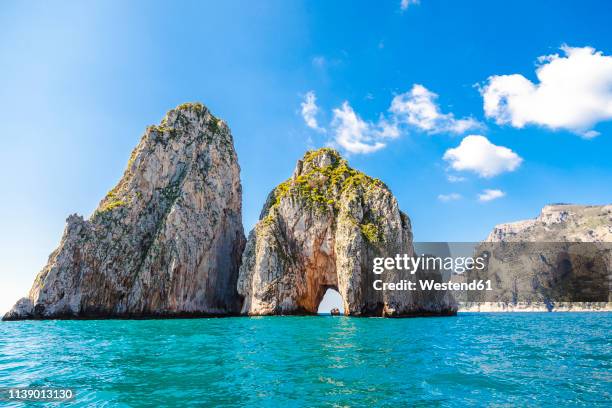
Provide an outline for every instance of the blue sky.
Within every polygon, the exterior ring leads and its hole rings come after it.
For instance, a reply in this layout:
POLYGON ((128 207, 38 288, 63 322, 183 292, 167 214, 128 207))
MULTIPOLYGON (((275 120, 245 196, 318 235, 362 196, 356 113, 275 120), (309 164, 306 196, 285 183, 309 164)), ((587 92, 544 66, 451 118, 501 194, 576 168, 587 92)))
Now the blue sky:
POLYGON ((27 292, 34 277, 58 243, 69 213, 91 214, 102 197, 120 179, 130 153, 148 124, 158 123, 167 110, 185 101, 201 101, 231 125, 242 170, 245 230, 253 227, 268 191, 291 174, 296 160, 309 148, 333 144, 346 154, 353 166, 386 182, 412 220, 416 241, 476 241, 484 238, 496 223, 535 217, 543 205, 555 202, 595 204, 612 202, 611 76, 608 56, 612 55, 611 2, 559 2, 421 1, 403 8, 399 0, 383 2, 348 1, 174 2, 148 1, 51 2, 5 1, 0 6, 0 119, 2 123, 0 230, 1 311, 27 292), (385 144, 371 153, 349 152, 337 140, 346 129, 371 145, 385 144), (316 129, 307 126, 300 107, 309 91, 316 96, 316 129), (536 74, 538 66, 555 66, 542 88, 536 74), (380 136, 384 122, 395 131, 394 137, 380 136), (483 203, 477 198, 490 189, 488 197, 504 195, 483 203), (456 150, 468 135, 482 136, 456 150), (361 130, 355 131, 349 113, 354 113, 361 130), (394 97, 404 111, 390 111, 394 97), (487 116, 483 106, 486 95, 492 107, 487 116), (434 116, 422 116, 434 106, 434 116), (450 183, 449 175, 464 180, 450 183), (588 45, 601 54, 584 50, 588 45), (537 60, 555 53, 557 57, 537 60))

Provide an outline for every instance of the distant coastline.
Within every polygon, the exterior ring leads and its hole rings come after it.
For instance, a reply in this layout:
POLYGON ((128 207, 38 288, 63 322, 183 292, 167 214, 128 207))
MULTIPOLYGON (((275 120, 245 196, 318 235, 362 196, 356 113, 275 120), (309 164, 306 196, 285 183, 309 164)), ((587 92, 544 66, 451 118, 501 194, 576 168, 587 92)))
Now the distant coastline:
POLYGON ((554 304, 541 302, 533 302, 529 303, 525 302, 512 303, 504 302, 459 302, 458 313, 465 312, 612 312, 612 302, 559 302, 554 304))

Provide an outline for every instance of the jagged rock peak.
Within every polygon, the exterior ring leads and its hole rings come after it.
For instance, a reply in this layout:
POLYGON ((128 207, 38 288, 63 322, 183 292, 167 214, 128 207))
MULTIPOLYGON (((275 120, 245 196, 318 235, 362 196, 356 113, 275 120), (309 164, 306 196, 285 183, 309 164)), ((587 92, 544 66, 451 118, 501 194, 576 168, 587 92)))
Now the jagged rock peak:
MULTIPOLYGON (((242 313, 251 315, 316 313, 318 305, 327 289, 334 288, 342 295, 346 314, 361 316, 396 316, 420 314, 451 314, 455 311, 451 297, 444 293, 439 297, 421 297, 405 292, 383 292, 373 290, 372 259, 377 256, 394 256, 398 254, 413 253, 411 228, 408 216, 401 212, 394 196, 383 182, 351 168, 338 152, 332 149, 326 148, 307 152, 297 164, 291 178, 282 183, 271 192, 261 213, 260 220, 249 236, 240 271, 238 290, 244 298, 242 313)), ((389 273, 387 277, 391 279, 399 277, 389 273)))
POLYGON ((240 301, 236 291, 237 273, 244 242, 241 214, 241 195, 240 172, 230 130, 225 123, 217 118, 201 103, 189 103, 170 110, 158 126, 149 126, 131 156, 124 174, 118 184, 104 197, 88 221, 77 215, 70 215, 60 245, 50 256, 48 263, 38 275, 27 298, 22 299, 4 319, 43 318, 172 316, 190 314, 231 314, 239 311, 240 301))

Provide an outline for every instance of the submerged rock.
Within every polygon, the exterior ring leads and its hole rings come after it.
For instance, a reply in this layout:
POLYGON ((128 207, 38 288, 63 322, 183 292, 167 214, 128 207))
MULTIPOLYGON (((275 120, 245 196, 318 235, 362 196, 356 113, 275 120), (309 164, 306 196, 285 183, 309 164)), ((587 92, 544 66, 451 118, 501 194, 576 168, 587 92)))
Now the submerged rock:
POLYGON ((236 289, 239 263, 245 240, 242 228, 240 171, 230 131, 226 124, 212 115, 201 103, 182 105, 168 112, 160 125, 149 127, 131 156, 122 179, 106 196, 88 220, 76 215, 70 215, 59 247, 50 255, 48 263, 37 276, 27 298, 21 299, 3 319, 172 316, 187 315, 223 315, 239 313, 240 302, 236 289))
MULTIPOLYGON (((400 211, 395 198, 385 184, 349 167, 346 161, 334 150, 326 148, 309 152, 298 162, 292 177, 274 189, 269 196, 256 226, 250 234, 243 257, 237 289, 244 299, 241 313, 251 315, 297 314, 316 314, 318 306, 328 288, 335 288, 343 298, 345 314, 359 316, 396 316, 453 314, 457 309, 449 293, 428 294, 405 291, 375 291, 372 282, 380 278, 372 272, 373 258, 378 257, 393 257, 397 254, 413 254, 411 225, 408 216, 400 211)), ((386 278, 390 281, 398 281, 406 276, 397 271, 387 271, 386 278)))

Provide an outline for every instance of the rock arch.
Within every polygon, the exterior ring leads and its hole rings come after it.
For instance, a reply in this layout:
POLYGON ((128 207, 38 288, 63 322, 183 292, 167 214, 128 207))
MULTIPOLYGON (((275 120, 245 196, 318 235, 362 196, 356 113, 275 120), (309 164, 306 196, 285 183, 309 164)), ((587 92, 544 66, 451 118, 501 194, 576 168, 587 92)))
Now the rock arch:
MULTIPOLYGON (((262 211, 259 221, 249 236, 239 274, 238 291, 243 298, 242 314, 254 315, 297 314, 315 314, 327 287, 336 287, 343 298, 345 314, 360 316, 398 316, 420 314, 454 314, 456 309, 450 296, 433 299, 421 295, 417 299, 408 292, 374 290, 372 283, 377 277, 371 271, 373 258, 413 253, 410 219, 400 211, 396 200, 385 184, 349 167, 347 162, 335 150, 326 148, 307 153, 297 164, 293 176, 271 192, 262 211)), ((386 274, 386 279, 399 280, 403 277, 392 271, 386 274)))
POLYGON ((333 309, 337 308, 340 314, 344 314, 344 304, 342 297, 338 291, 337 287, 328 287, 325 292, 317 308, 317 313, 320 314, 331 313, 333 309))

